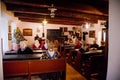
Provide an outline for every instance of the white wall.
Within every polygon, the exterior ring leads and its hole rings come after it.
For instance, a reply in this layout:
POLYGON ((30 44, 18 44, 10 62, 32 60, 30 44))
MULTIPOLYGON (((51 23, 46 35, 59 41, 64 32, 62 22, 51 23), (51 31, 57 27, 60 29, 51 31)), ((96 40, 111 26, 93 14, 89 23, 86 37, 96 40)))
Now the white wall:
MULTIPOLYGON (((34 42, 34 38, 36 34, 40 34, 39 35, 42 39, 43 27, 41 23, 37 23, 25 22, 19 22, 19 24, 17 24, 17 28, 18 26, 22 33, 23 31, 23 29, 28 28, 32 29, 32 36, 24 36, 28 41, 29 45, 32 45, 34 42), (39 31, 41 32, 37 32, 37 29, 41 30, 39 31)), ((72 27, 79 27, 81 26, 67 25, 63 25, 55 24, 57 25, 53 24, 49 24, 49 21, 48 23, 45 27, 44 25, 45 39, 47 36, 46 37, 47 33, 47 29, 59 29, 61 27, 68 27, 68 30, 72 30, 72 27)))
MULTIPOLYGON (((1 26, 0 27, 0 79, 3 80, 3 71, 2 58, 2 50, 1 37, 1 26)), ((0 19, 0 21, 1 21, 1 20, 0 19)), ((1 25, 1 22, 0 24, 1 25)))
POLYGON ((106 21, 101 20, 97 20, 99 21, 95 24, 89 25, 89 28, 85 28, 85 27, 82 28, 82 32, 86 31, 87 33, 88 31, 88 35, 86 35, 86 43, 91 44, 93 44, 93 41, 96 37, 97 41, 97 44, 102 45, 100 43, 102 39, 102 28, 105 28, 105 26, 100 24, 106 21), (95 38, 90 38, 89 35, 89 31, 92 31, 90 30, 95 30, 95 38))
POLYGON ((108 62, 108 69, 107 76, 107 80, 120 80, 120 61, 119 63, 120 57, 120 0, 109 0, 109 16, 110 14, 109 23, 109 47, 108 62))
MULTIPOLYGON (((2 47, 1 40, 2 42, 1 37, 1 26, 0 27, 0 79, 3 80, 3 67, 2 62, 3 64, 2 59, 2 47)), ((0 19, 0 21, 1 21, 1 20, 0 19)), ((0 24, 1 25, 1 22, 0 24)))
POLYGON ((17 18, 15 18, 13 13, 6 10, 6 7, 4 3, 2 1, 1 3, 1 22, 2 20, 1 25, 2 29, 1 30, 1 37, 3 40, 3 53, 6 51, 10 50, 10 46, 11 46, 9 42, 10 42, 8 39, 8 26, 10 26, 12 22, 16 22, 17 20, 17 18))
MULTIPOLYGON (((96 34, 97 42, 100 46, 101 38, 102 31, 101 31, 103 27, 103 26, 99 24, 102 22, 106 22, 104 21, 98 21, 98 23, 94 24, 93 23, 94 27, 91 27, 87 29, 83 28, 83 26, 79 26, 69 25, 65 25, 53 24, 49 24, 49 21, 48 23, 45 27, 44 25, 45 39, 47 34, 47 29, 60 29, 60 27, 67 27, 68 29, 69 30, 67 31, 72 30, 73 27, 78 27, 82 29, 83 29, 82 32, 87 31, 89 33, 90 30, 95 30, 96 32, 96 34)), ((39 34, 40 37, 42 37, 43 29, 43 27, 41 23, 37 23, 25 22, 19 22, 19 24, 17 24, 17 28, 18 26, 22 33, 23 31, 23 29, 28 28, 32 29, 32 34, 34 35, 30 36, 25 36, 25 37, 28 41, 30 46, 31 45, 34 43, 34 36, 37 34, 39 34), (41 32, 37 32, 37 29, 41 30, 39 31, 41 32)), ((87 43, 92 44, 92 43, 94 39, 95 38, 89 38, 89 35, 85 36, 87 37, 87 43)))
MULTIPOLYGON (((11 12, 6 10, 6 5, 5 7, 4 3, 2 3, 2 19, 1 17, 2 21, 2 25, 4 28, 5 29, 0 32, 4 33, 2 36, 4 42, 2 43, 4 43, 3 48, 4 52, 8 50, 12 49, 13 44, 12 46, 11 42, 13 41, 8 40, 8 26, 11 26, 13 31, 15 27, 19 27, 21 31, 22 32, 24 28, 28 28, 32 29, 32 34, 34 35, 30 36, 25 36, 25 37, 28 41, 30 46, 31 45, 34 43, 34 36, 38 33, 40 37, 42 37, 43 29, 43 25, 42 27, 41 23, 36 23, 24 22, 17 20, 19 19, 13 16, 15 15, 11 12), (11 24, 14 23, 17 25, 12 27, 11 24), (37 29, 41 30, 39 31, 41 32, 37 32, 37 29), (7 37, 4 37, 5 36, 7 37)), ((70 25, 61 25, 55 24, 57 25, 49 24, 49 21, 48 23, 45 27, 44 25, 45 39, 46 37, 47 29, 59 29, 61 27, 68 27, 68 30, 72 30, 73 27, 80 27, 82 28, 81 24, 80 26, 70 25)), ((100 25, 101 21, 98 21, 98 23, 93 25, 95 26, 88 29, 87 30, 83 29, 83 31, 85 31, 89 32, 89 30, 96 30, 96 36, 98 41, 97 42, 100 46, 101 36, 101 31, 102 29, 100 25), (99 37, 97 37, 99 32, 99 35, 100 33, 99 37)), ((92 42, 94 38, 89 38, 88 34, 87 37, 87 43, 92 44, 92 42)), ((11 34, 13 34, 12 32, 11 34)))
MULTIPOLYGON (((2 62, 2 50, 1 37, 1 28, 2 30, 1 23, 1 17, 0 20, 0 79, 3 80, 3 69, 2 65, 3 67, 2 62)), ((0 2, 0 17, 1 15, 1 0, 0 2)))
MULTIPOLYGON (((108 69, 107 76, 107 80, 120 80, 120 61, 119 63, 120 55, 120 46, 119 48, 120 44, 120 36, 119 38, 120 34, 119 36, 120 32, 120 21, 119 23, 120 19, 120 14, 119 16, 120 12, 120 7, 119 5, 120 1, 118 0, 110 0, 109 3, 110 1, 109 5, 110 3, 109 11, 110 9, 109 15, 110 13, 109 26, 109 36, 110 34, 109 39, 109 47, 108 62, 108 69)), ((0 79, 3 80, 2 64, 2 60, 1 47, 0 48, 0 79)), ((1 30, 3 29, 3 26, 0 26, 0 32, 1 34, 1 30)), ((5 21, 1 20, 0 23, 1 21, 3 22, 5 21)), ((0 33, 0 37, 2 36, 0 33)), ((0 43, 1 45, 1 41, 0 43)))

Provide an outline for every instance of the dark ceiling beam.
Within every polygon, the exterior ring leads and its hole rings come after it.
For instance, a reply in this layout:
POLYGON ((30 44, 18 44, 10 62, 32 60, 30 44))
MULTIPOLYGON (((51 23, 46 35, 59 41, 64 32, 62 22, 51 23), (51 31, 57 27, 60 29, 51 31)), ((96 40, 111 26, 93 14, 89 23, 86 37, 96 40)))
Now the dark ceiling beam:
POLYGON ((88 0, 63 0, 65 1, 59 0, 2 0, 5 2, 7 9, 8 10, 13 12, 16 18, 17 16, 21 21, 32 22, 40 22, 38 23, 42 22, 45 18, 50 22, 48 23, 55 24, 59 24, 76 25, 80 25, 86 22, 95 23, 99 20, 108 20, 108 8, 104 6, 108 6, 108 2, 104 3, 104 1, 98 0, 94 0, 95 3, 92 2, 88 0), (51 18, 50 15, 51 12, 47 9, 52 6, 50 5, 53 3, 54 5, 57 9, 57 11, 55 11, 55 18, 51 18))
POLYGON ((40 12, 45 13, 49 14, 51 12, 46 8, 37 8, 25 6, 18 5, 6 4, 7 8, 7 10, 14 11, 18 12, 16 11, 21 12, 19 11, 24 12, 29 12, 42 13, 40 12))
MULTIPOLYGON (((85 23, 85 21, 72 21, 68 20, 64 21, 66 20, 62 21, 61 19, 61 21, 56 19, 47 19, 48 23, 51 24, 59 24, 72 25, 81 25, 85 23)), ((43 18, 36 19, 34 18, 35 19, 25 17, 21 17, 23 18, 19 18, 19 20, 29 22, 33 22, 40 23, 45 19, 43 18)), ((91 22, 93 23, 97 23, 97 21, 93 21, 95 22, 91 22)))
MULTIPOLYGON (((46 16, 46 15, 50 15, 50 11, 46 10, 48 9, 36 8, 29 7, 19 6, 15 6, 7 4, 7 10, 9 10, 15 12, 25 13, 38 14, 46 16)), ((57 11, 55 12, 56 16, 65 17, 69 16, 67 17, 72 18, 77 18, 75 19, 81 18, 89 20, 94 18, 98 20, 98 19, 101 20, 105 20, 109 17, 101 16, 93 15, 89 14, 77 13, 73 12, 69 13, 71 12, 67 12, 63 11, 65 12, 61 11, 57 11)))
MULTIPOLYGON (((15 11, 14 15, 17 17, 23 17, 36 18, 43 18, 50 19, 54 19, 54 18, 51 18, 50 15, 42 16, 44 15, 34 14, 22 13, 16 13, 15 11)), ((55 15, 55 19, 66 20, 77 21, 82 21, 86 19, 80 18, 77 19, 77 18, 64 17, 56 16, 55 15)))
POLYGON ((46 18, 36 18, 25 17, 21 17, 18 19, 24 19, 37 21, 41 21, 41 22, 45 19, 49 22, 49 21, 52 22, 50 21, 62 22, 66 22, 71 23, 69 22, 75 23, 84 22, 82 21, 76 21, 66 20, 54 19, 48 18, 50 19, 46 18))
POLYGON ((76 22, 80 21, 87 22, 85 21, 92 23, 96 23, 98 20, 94 18, 92 19, 87 20, 89 19, 78 18, 77 20, 77 18, 73 18, 63 17, 55 16, 55 18, 51 18, 50 16, 44 16, 36 14, 31 14, 23 13, 25 14, 21 13, 14 13, 15 16, 21 18, 25 17, 30 18, 34 19, 32 18, 39 18, 37 19, 41 18, 46 19, 44 18, 53 20, 66 21, 76 21, 76 22))
MULTIPOLYGON (((72 23, 74 22, 70 23, 66 22, 52 21, 49 21, 48 24, 58 24, 71 25, 79 25, 79 26, 83 24, 84 23, 79 23, 81 22, 77 23, 72 23)), ((23 18, 22 20, 22 18, 18 19, 24 22, 30 22, 37 23, 41 23, 41 21, 37 20, 29 20, 31 19, 28 20, 23 18)))
MULTIPOLYGON (((108 16, 108 14, 97 11, 97 9, 96 10, 96 12, 92 11, 96 8, 97 8, 96 6, 95 8, 91 7, 92 6, 90 5, 83 4, 77 3, 76 4, 74 0, 74 2, 67 1, 69 2, 64 1, 64 4, 62 1, 62 3, 58 1, 57 1, 53 3, 56 3, 56 8, 59 10, 73 11, 84 13, 89 14, 97 15, 104 16, 108 16), (90 6, 91 8, 91 10, 88 10, 87 8, 90 8, 90 6), (71 5, 66 5, 66 4, 70 4, 71 5), (75 8, 76 6, 77 4, 77 8, 75 8), (64 7, 65 4, 66 7, 64 7), (84 9, 83 7, 84 5, 84 9), (86 9, 85 8, 86 6, 86 9)), ((4 0, 4 2, 12 4, 22 5, 25 6, 30 6, 34 7, 38 8, 36 7, 41 8, 48 8, 52 5, 45 5, 47 4, 46 1, 44 1, 42 0, 36 3, 33 3, 34 2, 36 1, 34 1, 31 3, 32 2, 28 2, 30 1, 26 2, 23 0, 4 0)), ((50 4, 50 3, 51 2, 47 3, 50 4)), ((103 8, 106 9, 106 7, 103 8)))

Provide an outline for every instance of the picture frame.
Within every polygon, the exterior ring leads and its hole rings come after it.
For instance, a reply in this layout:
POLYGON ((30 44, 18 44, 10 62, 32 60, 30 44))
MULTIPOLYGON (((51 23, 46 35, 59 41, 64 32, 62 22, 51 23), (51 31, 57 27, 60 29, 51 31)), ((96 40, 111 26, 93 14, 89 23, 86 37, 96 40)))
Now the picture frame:
POLYGON ((23 29, 23 36, 32 36, 32 29, 30 29, 26 28, 28 29, 23 29))
POLYGON ((60 30, 63 32, 68 32, 68 28, 66 27, 60 27, 60 30))
POLYGON ((89 37, 91 38, 95 38, 95 30, 90 30, 89 33, 89 37))
POLYGON ((64 32, 67 32, 68 30, 68 28, 66 27, 64 27, 64 32))
POLYGON ((11 26, 8 26, 8 32, 11 32, 11 26))
POLYGON ((73 31, 68 31, 70 35, 73 35, 73 31))
POLYGON ((12 40, 12 35, 9 31, 8 36, 8 40, 12 40))

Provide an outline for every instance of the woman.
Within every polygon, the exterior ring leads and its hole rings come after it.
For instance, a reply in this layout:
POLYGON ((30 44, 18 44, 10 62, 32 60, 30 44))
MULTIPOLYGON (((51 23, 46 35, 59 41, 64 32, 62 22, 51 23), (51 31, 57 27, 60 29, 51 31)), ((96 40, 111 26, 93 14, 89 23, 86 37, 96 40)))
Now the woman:
POLYGON ((19 54, 32 54, 33 53, 32 49, 27 46, 27 41, 25 40, 20 42, 20 47, 17 52, 19 54))
POLYGON ((32 46, 33 49, 40 49, 41 45, 40 47, 40 44, 38 40, 35 40, 34 44, 32 46))
POLYGON ((45 56, 46 54, 48 58, 51 59, 56 59, 60 57, 60 55, 56 47, 54 47, 53 43, 50 43, 48 46, 48 51, 47 49, 45 56))

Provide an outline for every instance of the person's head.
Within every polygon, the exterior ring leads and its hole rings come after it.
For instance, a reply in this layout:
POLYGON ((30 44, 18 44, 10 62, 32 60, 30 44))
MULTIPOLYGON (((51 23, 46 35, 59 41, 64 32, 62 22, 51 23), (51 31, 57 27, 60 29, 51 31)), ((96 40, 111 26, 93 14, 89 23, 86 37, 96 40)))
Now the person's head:
POLYGON ((38 36, 38 34, 35 35, 38 36))
POLYGON ((48 50, 51 51, 53 51, 54 50, 54 46, 51 42, 48 46, 48 50))
POLYGON ((20 44, 20 48, 23 49, 27 47, 27 41, 25 40, 23 41, 21 41, 20 44))
POLYGON ((49 42, 48 38, 47 40, 46 38, 45 43, 47 43, 48 45, 49 42))
POLYGON ((93 40, 93 44, 96 44, 96 40, 93 40))
POLYGON ((34 39, 35 40, 39 40, 39 35, 37 33, 34 39))
POLYGON ((35 42, 35 44, 41 44, 38 42, 40 41, 36 39, 35 42))
POLYGON ((105 42, 103 41, 101 41, 101 46, 105 46, 105 42))

